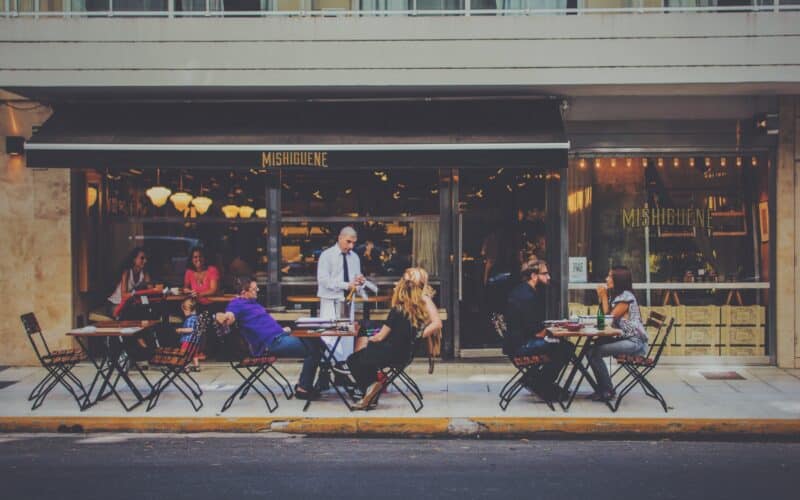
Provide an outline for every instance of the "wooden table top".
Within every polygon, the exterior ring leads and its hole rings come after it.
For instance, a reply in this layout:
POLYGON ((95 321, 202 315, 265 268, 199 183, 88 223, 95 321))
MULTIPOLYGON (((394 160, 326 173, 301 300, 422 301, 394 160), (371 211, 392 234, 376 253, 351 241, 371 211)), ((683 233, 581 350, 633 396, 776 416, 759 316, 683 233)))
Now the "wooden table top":
POLYGON ((94 325, 89 325, 94 327, 94 331, 87 331, 80 329, 69 330, 65 335, 76 337, 85 337, 132 336, 160 322, 148 319, 144 321, 107 321, 99 322, 94 325))
MULTIPOLYGON (((287 303, 319 303, 321 298, 314 296, 303 296, 295 295, 286 297, 287 303)), ((361 303, 365 302, 372 303, 382 303, 391 301, 391 296, 369 296, 366 298, 360 297, 356 297, 355 301, 361 303)))
POLYGON ((291 334, 293 337, 304 338, 336 337, 355 337, 357 333, 349 331, 327 330, 321 331, 313 330, 300 329, 296 330, 292 330, 291 334))
POLYGON ((550 327, 546 329, 549 335, 557 338, 566 337, 617 337, 623 334, 622 329, 612 328, 611 326, 607 326, 602 330, 597 330, 596 328, 587 326, 578 331, 571 331, 561 327, 550 327))
MULTIPOLYGON (((202 299, 210 303, 228 303, 238 296, 234 294, 225 294, 221 295, 209 296, 202 297, 202 299)), ((183 294, 175 295, 169 294, 165 296, 168 302, 181 302, 188 298, 192 296, 188 294, 183 294)))

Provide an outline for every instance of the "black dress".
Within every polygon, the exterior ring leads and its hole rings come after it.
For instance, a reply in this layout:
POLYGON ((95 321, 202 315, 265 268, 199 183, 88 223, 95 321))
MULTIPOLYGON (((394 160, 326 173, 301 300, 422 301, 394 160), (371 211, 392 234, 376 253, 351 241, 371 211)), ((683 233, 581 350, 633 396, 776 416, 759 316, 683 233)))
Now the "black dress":
POLYGON ((395 364, 404 364, 410 358, 416 336, 416 330, 404 313, 396 309, 392 309, 383 324, 390 329, 390 333, 382 342, 370 342, 365 349, 355 352, 348 358, 347 362, 351 372, 362 392, 377 379, 377 373, 381 368, 395 364))

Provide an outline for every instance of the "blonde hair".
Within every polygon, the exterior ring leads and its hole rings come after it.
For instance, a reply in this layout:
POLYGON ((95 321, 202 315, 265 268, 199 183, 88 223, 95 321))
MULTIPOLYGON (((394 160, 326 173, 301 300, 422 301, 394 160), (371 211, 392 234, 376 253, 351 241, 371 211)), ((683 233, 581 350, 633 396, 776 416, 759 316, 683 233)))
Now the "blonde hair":
POLYGON ((432 298, 435 293, 428 283, 428 274, 423 268, 407 268, 404 273, 403 276, 395 285, 391 302, 391 307, 403 313, 410 321, 414 328, 420 328, 430 322, 423 298, 425 296, 432 298))

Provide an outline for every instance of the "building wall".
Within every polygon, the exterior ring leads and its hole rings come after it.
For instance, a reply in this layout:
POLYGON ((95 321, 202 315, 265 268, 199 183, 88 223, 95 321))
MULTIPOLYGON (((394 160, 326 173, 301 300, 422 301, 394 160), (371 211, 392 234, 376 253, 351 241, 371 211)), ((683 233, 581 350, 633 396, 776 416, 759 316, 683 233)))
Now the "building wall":
MULTIPOLYGON (((12 103, 0 104, 0 134, 2 141, 0 160, 0 268, 0 287, 3 297, 0 301, 0 346, 0 365, 20 365, 37 363, 18 316, 31 311, 36 313, 51 349, 68 348, 72 342, 63 335, 72 325, 72 270, 70 216, 70 172, 64 169, 32 170, 25 166, 24 157, 11 157, 5 153, 5 136, 30 136, 32 125, 42 123, 50 113, 48 107, 34 107, 29 103, 19 104, 20 110, 12 103)), ((0 99, 15 98, 6 93, 0 92, 0 99)))
POLYGON ((800 307, 800 274, 798 268, 797 255, 800 251, 800 229, 797 224, 800 219, 800 185, 797 178, 797 172, 800 166, 800 101, 797 97, 785 97, 780 99, 780 129, 776 193, 777 197, 776 212, 776 266, 779 271, 776 277, 777 362, 780 367, 793 368, 800 368, 800 315, 797 311, 800 307))
POLYGON ((602 14, 579 16, 492 16, 339 18, 171 19, 134 18, 0 19, 0 87, 25 86, 263 87, 332 86, 527 86, 525 90, 569 94, 589 85, 592 92, 645 93, 683 93, 695 84, 694 93, 717 94, 732 86, 740 86, 748 91, 790 92, 800 83, 800 12, 773 13, 679 14, 602 14))

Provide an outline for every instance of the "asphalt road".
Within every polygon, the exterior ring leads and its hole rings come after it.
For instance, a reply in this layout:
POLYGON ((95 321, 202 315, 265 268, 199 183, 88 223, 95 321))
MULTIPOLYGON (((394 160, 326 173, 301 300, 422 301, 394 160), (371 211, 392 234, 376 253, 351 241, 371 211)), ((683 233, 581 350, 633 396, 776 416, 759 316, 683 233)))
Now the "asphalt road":
POLYGON ((87 435, 28 435, 0 434, 0 490, 4 499, 14 500, 31 498, 101 500, 144 499, 237 499, 258 498, 371 499, 467 498, 617 499, 739 499, 758 500, 797 499, 800 488, 800 443, 740 443, 649 441, 528 441, 344 439, 297 438, 280 435, 220 435, 212 434, 176 435, 97 434, 87 435))

